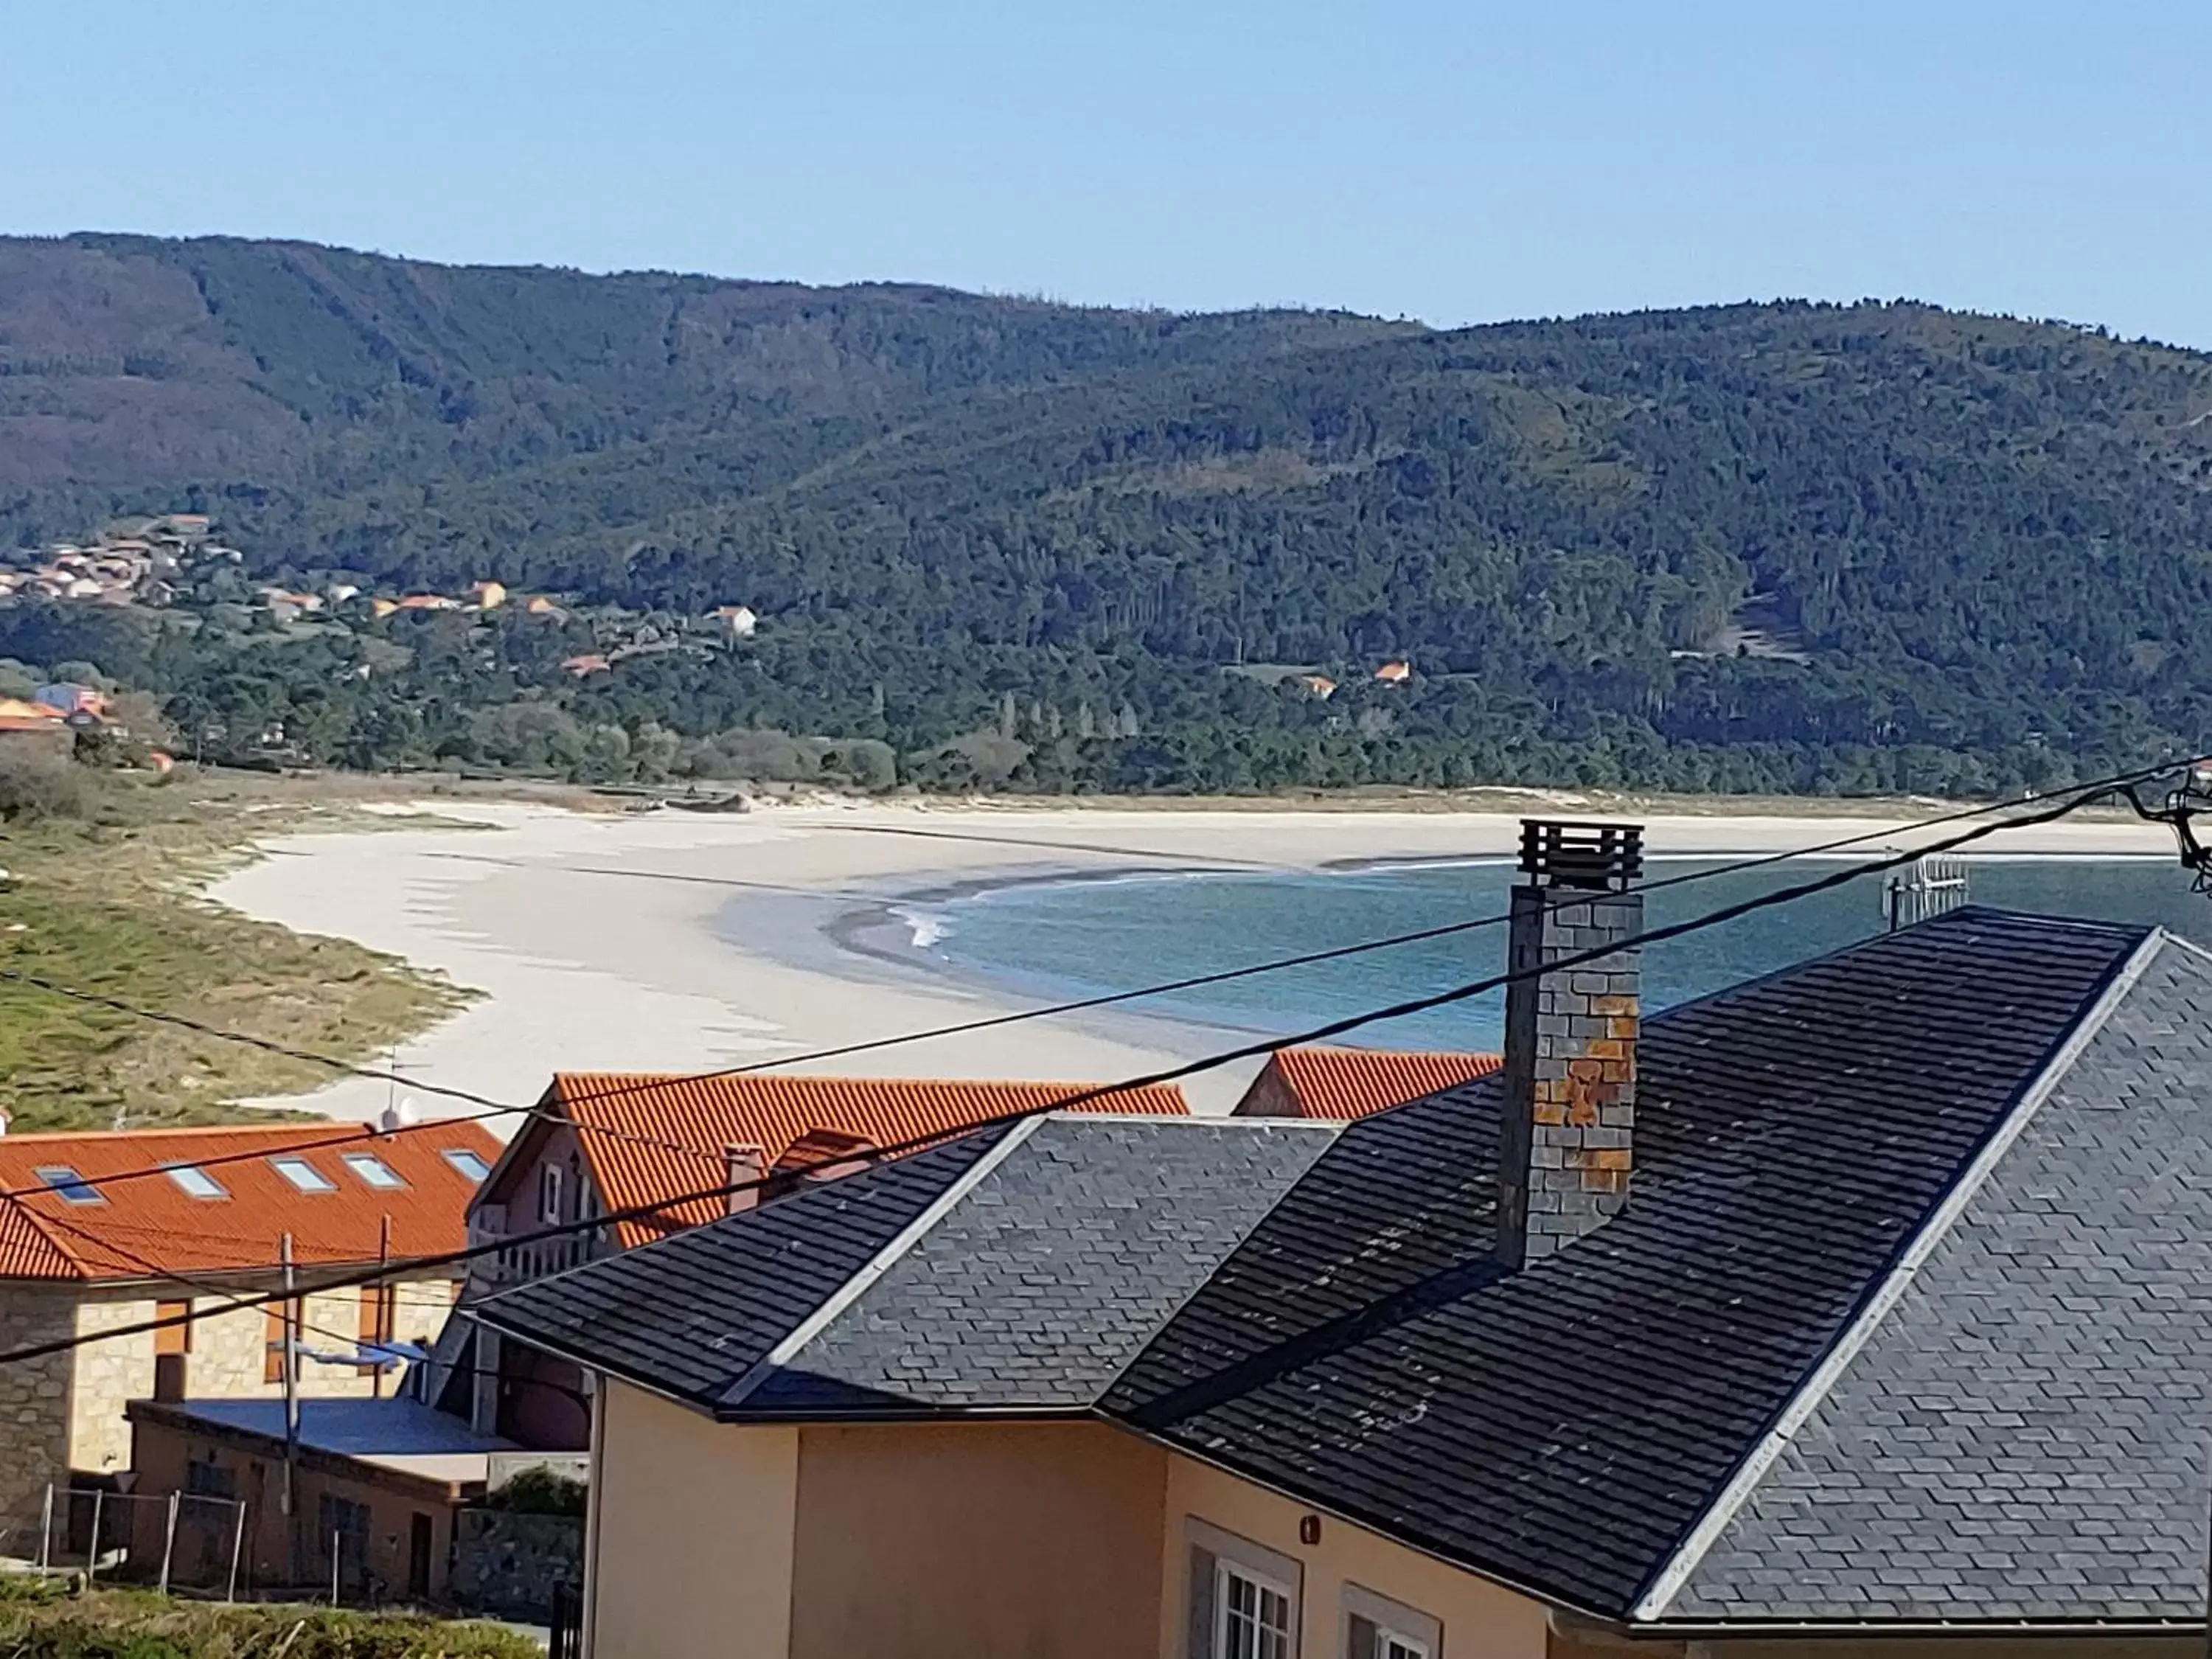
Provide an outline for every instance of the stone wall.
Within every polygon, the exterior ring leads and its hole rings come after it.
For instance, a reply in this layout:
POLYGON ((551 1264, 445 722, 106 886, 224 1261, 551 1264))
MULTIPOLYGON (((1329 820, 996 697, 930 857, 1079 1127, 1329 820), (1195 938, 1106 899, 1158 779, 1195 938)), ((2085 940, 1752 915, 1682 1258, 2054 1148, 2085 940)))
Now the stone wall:
MULTIPOLYGON (((91 1343, 76 1351, 74 1386, 67 1409, 70 1468, 95 1474, 116 1474, 131 1467, 131 1431, 123 1410, 129 1401, 154 1395, 155 1334, 141 1332, 91 1343)), ((269 1324, 265 1307, 233 1308, 220 1296, 191 1297, 198 1319, 191 1325, 184 1393, 188 1398, 282 1398, 283 1384, 264 1380, 269 1324)), ((345 1350, 358 1338, 362 1319, 360 1291, 349 1286, 307 1295, 301 1340, 309 1350, 345 1350)), ((428 1345, 451 1310, 450 1281, 428 1279, 400 1285, 392 1326, 398 1340, 428 1345)), ((159 1302, 135 1287, 83 1291, 74 1328, 88 1337, 156 1318, 159 1302)), ((368 1396, 376 1386, 373 1373, 308 1358, 302 1364, 299 1391, 305 1397, 368 1396)), ((274 1282, 239 1285, 239 1294, 258 1294, 276 1286, 274 1282)), ((382 1386, 388 1395, 398 1383, 388 1373, 382 1386)))
POLYGON ((582 1585, 583 1518, 484 1509, 465 1509, 458 1514, 448 1593, 455 1605, 465 1610, 538 1621, 550 1620, 556 1584, 582 1585))
MULTIPOLYGON (((72 1356, 66 1352, 0 1367, 0 1555, 27 1557, 35 1554, 47 1484, 67 1484, 72 1356)), ((76 1329, 74 1291, 16 1282, 0 1289, 0 1347, 9 1349, 73 1337, 76 1329)))

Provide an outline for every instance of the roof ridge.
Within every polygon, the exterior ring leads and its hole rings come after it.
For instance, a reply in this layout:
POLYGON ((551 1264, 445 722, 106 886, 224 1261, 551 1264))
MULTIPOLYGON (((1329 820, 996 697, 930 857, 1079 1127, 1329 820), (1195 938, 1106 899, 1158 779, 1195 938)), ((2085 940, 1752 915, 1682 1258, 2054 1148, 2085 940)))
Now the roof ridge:
POLYGON ((1774 983, 1861 951, 1876 948, 1889 940, 1929 929, 1957 925, 1960 918, 1999 918, 2134 937, 2130 951, 2140 950, 2151 936, 2166 931, 2154 924, 2130 924, 1970 902, 1900 928, 1866 935, 1816 954, 1675 1003, 1645 1012, 1645 1022, 1668 1018, 1774 983))
POLYGON ((1346 1126, 1334 1120, 1291 1117, 1238 1117, 1230 1114, 1168 1115, 1143 1115, 1085 1109, 1066 1109, 1037 1114, 1030 1121, 1102 1123, 1150 1128, 1172 1125, 1242 1131, 1249 1129, 1286 1128, 1336 1133, 1346 1126))
MULTIPOLYGON (((1085 1091, 1115 1086, 1110 1081, 1060 1078, 878 1077, 860 1074, 796 1073, 632 1073, 555 1072, 555 1084, 582 1078, 623 1078, 650 1083, 653 1086, 716 1084, 798 1083, 866 1087, 911 1087, 1024 1090, 1062 1087, 1085 1091)), ((1176 1089, 1176 1085, 1164 1082, 1130 1084, 1118 1092, 1176 1089)))
POLYGON ((1823 1403, 1909 1289, 1917 1275, 2057 1088, 2172 937, 2165 928, 2148 927, 2134 949, 2105 982, 1965 1168, 1954 1177, 1886 1273, 1769 1423, 1768 1428, 1632 1601, 1628 1618, 1632 1625, 1656 1622, 1686 1584, 1797 1434, 1823 1403))
POLYGON ((782 1369, 893 1267, 1034 1133, 1045 1119, 1042 1115, 1022 1120, 935 1196, 915 1218, 854 1273, 850 1275, 760 1360, 714 1400, 716 1413, 738 1405, 775 1372, 782 1369))

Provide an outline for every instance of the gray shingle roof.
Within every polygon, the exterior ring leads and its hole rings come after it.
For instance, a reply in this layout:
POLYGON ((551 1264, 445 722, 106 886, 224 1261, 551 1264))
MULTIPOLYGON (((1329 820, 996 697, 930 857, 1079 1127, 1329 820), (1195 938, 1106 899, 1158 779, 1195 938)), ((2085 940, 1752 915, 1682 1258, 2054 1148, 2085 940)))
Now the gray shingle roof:
POLYGON ((1666 1609, 1668 1618, 1833 1620, 2202 1619, 2205 1597, 2212 1411, 2212 964, 2185 944, 2166 940, 2041 1106, 1666 1609))
POLYGON ((1043 1119, 861 1293, 741 1398, 724 1401, 732 1414, 924 1409, 1079 1409, 1091 1406, 1149 1339, 1329 1144, 1331 1132, 1291 1120, 1255 1134, 1249 1121, 1072 1117, 1043 1119))
POLYGON ((1010 1131, 994 1127, 723 1219, 488 1297, 468 1311, 493 1329, 678 1399, 708 1407, 773 1352, 775 1346, 896 1240, 1010 1131))
POLYGON ((1492 1257, 1498 1084, 1488 1079, 1352 1124, 1108 1392, 1103 1410, 1170 1444, 1493 1577, 1607 1616, 1626 1616, 1975 1157, 2144 941, 2148 930, 1967 908, 1646 1018, 1640 1040, 1635 1188, 1626 1212, 1571 1247, 1518 1273, 1501 1273, 1492 1257))
POLYGON ((819 1414, 1085 1409, 1334 1138, 1336 1126, 1297 1121, 1158 1119, 1069 1114, 979 1133, 488 1299, 473 1310, 489 1327, 726 1417, 777 1418, 819 1414))

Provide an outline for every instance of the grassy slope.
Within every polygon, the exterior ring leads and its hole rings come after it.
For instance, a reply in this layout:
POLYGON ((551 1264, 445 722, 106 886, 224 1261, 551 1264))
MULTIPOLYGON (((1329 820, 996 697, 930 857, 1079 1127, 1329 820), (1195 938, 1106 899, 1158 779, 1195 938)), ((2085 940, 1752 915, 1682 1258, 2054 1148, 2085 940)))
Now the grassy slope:
POLYGON ((170 1600, 144 1592, 105 1589, 88 1595, 69 1595, 58 1584, 27 1579, 0 1586, 0 1638, 12 1659, 244 1659, 283 1651, 288 1659, 532 1659, 543 1650, 518 1632, 484 1624, 280 1605, 228 1607, 170 1600))
MULTIPOLYGON (((464 1000, 457 990, 348 941, 305 937, 223 910, 197 896, 209 878, 242 856, 254 837, 318 825, 360 829, 365 821, 337 802, 264 784, 182 781, 156 788, 119 779, 102 791, 94 818, 11 823, 0 830, 0 857, 14 882, 0 896, 0 965, 117 1000, 357 1061, 449 1012, 464 1000)), ((14 1115, 15 1130, 109 1127, 121 1109, 131 1125, 233 1121, 264 1117, 229 1103, 241 1097, 298 1091, 330 1080, 327 1069, 49 994, 16 982, 0 981, 0 1099, 14 1115)))

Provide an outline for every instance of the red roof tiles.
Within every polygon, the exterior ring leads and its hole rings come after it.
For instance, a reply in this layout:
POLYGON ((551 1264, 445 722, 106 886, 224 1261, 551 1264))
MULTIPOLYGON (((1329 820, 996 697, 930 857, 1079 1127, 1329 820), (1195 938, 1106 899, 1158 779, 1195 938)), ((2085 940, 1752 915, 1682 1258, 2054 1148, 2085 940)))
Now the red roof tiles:
POLYGON ((151 1271, 185 1273, 270 1267, 278 1262, 280 1237, 291 1233, 295 1260, 308 1266, 374 1262, 386 1243, 392 1257, 441 1254, 465 1245, 465 1212, 477 1185, 445 1152, 459 1150, 491 1164, 500 1152, 500 1142, 477 1123, 434 1121, 374 1137, 347 1139, 345 1125, 309 1124, 0 1136, 0 1189, 27 1195, 0 1202, 0 1278, 88 1280, 144 1278, 151 1271), (202 1159, 225 1159, 202 1172, 216 1191, 202 1198, 167 1174, 114 1182, 125 1171, 193 1164, 202 1159), (269 1161, 287 1153, 303 1160, 326 1187, 303 1192, 269 1161), (71 1202, 44 1171, 70 1170, 97 1201, 71 1202), (374 1157, 401 1185, 374 1188, 347 1158, 374 1157))
POLYGON ((1316 1046, 1285 1048, 1273 1057, 1234 1110, 1237 1115, 1287 1115, 1335 1121, 1351 1121, 1449 1089, 1500 1070, 1503 1057, 1496 1054, 1371 1050, 1316 1046))
MULTIPOLYGON (((567 1073, 556 1076, 546 1100, 576 1121, 617 1133, 586 1133, 580 1138, 606 1209, 625 1210, 679 1193, 706 1191, 727 1182, 723 1149, 733 1145, 758 1146, 771 1170, 798 1146, 805 1157, 835 1136, 885 1148, 927 1136, 945 1135, 1013 1113, 1045 1109, 1097 1086, 1090 1084, 848 1079, 765 1073, 708 1077, 567 1073)), ((1188 1109, 1180 1089, 1156 1085, 1085 1102, 1085 1109, 1181 1116, 1188 1109)), ((726 1212, 726 1200, 719 1196, 670 1207, 662 1214, 678 1226, 700 1224, 726 1212)), ((626 1249, 666 1233, 667 1224, 633 1221, 618 1224, 619 1240, 626 1249)))

